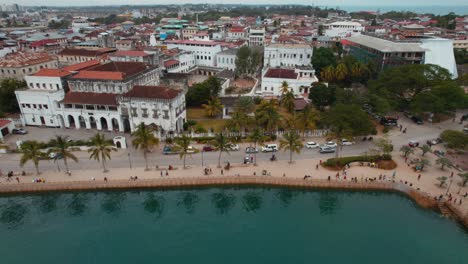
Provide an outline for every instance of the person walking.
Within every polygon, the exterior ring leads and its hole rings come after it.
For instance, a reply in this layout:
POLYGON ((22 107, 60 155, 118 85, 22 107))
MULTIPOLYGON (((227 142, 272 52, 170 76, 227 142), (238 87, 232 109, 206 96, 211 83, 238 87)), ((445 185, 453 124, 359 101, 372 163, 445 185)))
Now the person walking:
POLYGON ((418 182, 420 180, 421 176, 421 174, 419 174, 417 180, 418 178, 418 182))

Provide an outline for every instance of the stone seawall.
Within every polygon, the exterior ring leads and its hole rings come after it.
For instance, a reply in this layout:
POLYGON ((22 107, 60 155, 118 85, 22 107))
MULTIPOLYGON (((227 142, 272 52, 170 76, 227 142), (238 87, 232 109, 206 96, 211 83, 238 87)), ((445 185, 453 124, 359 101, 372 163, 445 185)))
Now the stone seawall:
MULTIPOLYGON (((42 183, 32 183, 10 184, 0 185, 0 194, 17 194, 26 193, 72 191, 91 191, 114 190, 153 188, 161 189, 174 188, 206 187, 235 185, 285 187, 296 188, 319 189, 353 190, 356 191, 382 191, 403 193, 412 199, 419 205, 424 208, 438 210, 438 203, 430 196, 401 183, 385 182, 366 182, 332 181, 311 179, 305 180, 298 178, 286 178, 262 176, 225 176, 223 177, 198 177, 176 178, 165 178, 138 180, 134 181, 127 180, 95 181, 74 181, 42 183)), ((468 226, 468 215, 465 215, 453 206, 447 203, 448 207, 466 228, 468 226)))

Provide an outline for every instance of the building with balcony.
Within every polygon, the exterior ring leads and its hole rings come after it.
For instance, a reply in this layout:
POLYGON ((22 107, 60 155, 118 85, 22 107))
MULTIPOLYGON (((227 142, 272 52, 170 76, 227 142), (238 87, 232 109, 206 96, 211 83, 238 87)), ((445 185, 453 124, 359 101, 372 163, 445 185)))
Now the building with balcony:
POLYGON ((256 93, 265 96, 280 96, 283 82, 287 82, 289 89, 293 92, 295 96, 307 95, 312 90, 310 90, 313 83, 318 82, 318 79, 315 75, 315 70, 311 66, 307 67, 298 67, 294 69, 284 68, 264 68, 262 76, 261 90, 256 93))
POLYGON ((297 66, 311 66, 311 60, 313 52, 312 46, 305 44, 271 44, 266 46, 264 52, 264 63, 265 67, 272 67, 293 68, 297 66))
POLYGON ((16 52, 5 55, 3 58, 0 58, 0 79, 7 78, 12 78, 18 80, 23 80, 26 75, 30 75, 36 73, 44 68, 57 68, 57 58, 46 53, 22 52, 16 52))

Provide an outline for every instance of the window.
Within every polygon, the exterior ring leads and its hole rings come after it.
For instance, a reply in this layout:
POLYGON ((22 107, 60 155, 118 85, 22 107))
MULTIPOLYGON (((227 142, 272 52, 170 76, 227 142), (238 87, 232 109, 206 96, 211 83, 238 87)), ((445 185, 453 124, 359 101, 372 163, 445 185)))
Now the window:
POLYGON ((45 109, 48 109, 48 105, 43 105, 44 110, 45 109))
POLYGON ((142 116, 143 118, 147 118, 148 116, 148 110, 149 109, 145 108, 140 109, 142 110, 142 116))
POLYGON ((28 108, 31 108, 31 105, 30 104, 26 104, 27 109, 28 108))
POLYGON ((59 84, 56 84, 57 91, 58 90, 60 89, 59 84))
POLYGON ((33 108, 36 109, 37 107, 37 105, 35 104, 33 104, 33 108))
POLYGON ((169 119, 169 114, 168 116, 169 111, 167 110, 163 110, 164 114, 163 118, 165 119, 169 119))
POLYGON ((151 110, 153 111, 153 113, 152 117, 157 119, 159 117, 158 112, 158 110, 156 109, 151 110))
POLYGON ((133 117, 137 117, 138 116, 137 113, 137 108, 133 107, 131 109, 132 114, 131 112, 132 116, 133 117))

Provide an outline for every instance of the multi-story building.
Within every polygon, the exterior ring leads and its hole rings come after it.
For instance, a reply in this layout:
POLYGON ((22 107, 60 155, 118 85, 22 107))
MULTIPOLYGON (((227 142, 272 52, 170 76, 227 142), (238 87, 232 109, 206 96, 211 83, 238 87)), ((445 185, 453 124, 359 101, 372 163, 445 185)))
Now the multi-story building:
POLYGON ((127 120, 130 126, 130 130, 134 131, 137 125, 141 123, 156 126, 158 131, 163 135, 173 132, 179 132, 183 130, 183 125, 186 119, 185 102, 185 96, 183 91, 178 89, 172 89, 168 87, 158 86, 134 86, 132 90, 117 97, 119 107, 119 111, 123 120, 127 120))
POLYGON ((181 40, 172 40, 167 42, 167 49, 172 49, 177 48, 186 51, 193 52, 195 59, 195 63, 197 66, 201 66, 216 67, 216 54, 224 50, 220 43, 211 41, 203 41, 181 40))
POLYGON ((119 51, 109 54, 109 58, 111 61, 132 62, 143 62, 152 65, 159 65, 159 53, 147 53, 143 51, 135 50, 119 50, 119 51))
POLYGON ((94 49, 72 48, 67 48, 63 50, 58 54, 58 60, 61 65, 71 65, 87 61, 96 60, 100 60, 105 59, 107 55, 115 51, 115 49, 109 48, 94 49))
POLYGON ((217 67, 230 70, 235 72, 236 67, 236 63, 237 53, 239 49, 229 49, 219 52, 217 55, 217 67))
POLYGON ((263 96, 280 96, 283 82, 286 81, 288 84, 289 89, 293 92, 295 96, 300 96, 309 93, 311 88, 312 84, 319 81, 315 75, 315 71, 312 67, 308 66, 309 67, 298 67, 294 69, 284 68, 265 68, 263 71, 262 78, 261 91, 256 92, 263 96))
POLYGON ((196 27, 186 27, 181 30, 182 34, 182 39, 184 40, 188 40, 193 39, 193 36, 198 33, 198 28, 196 27))
POLYGON ((313 48, 309 45, 305 44, 271 44, 266 46, 264 52, 264 63, 265 67, 287 67, 292 68, 298 66, 310 66, 313 52, 313 48))
POLYGON ((468 51, 468 39, 460 39, 458 40, 453 40, 453 45, 454 49, 464 49, 468 51))
POLYGON ((348 52, 359 60, 363 62, 373 61, 377 65, 379 70, 382 70, 391 67, 407 64, 435 64, 447 69, 451 73, 453 78, 457 78, 458 74, 455 61, 453 47, 453 41, 448 39, 436 38, 417 38, 404 41, 392 41, 384 39, 361 34, 350 37, 342 42, 348 52))
POLYGON ((324 25, 325 32, 325 36, 332 37, 337 37, 344 38, 349 37, 356 34, 360 34, 365 29, 362 25, 362 24, 358 22, 348 21, 339 21, 328 24, 324 25))
POLYGON ((0 58, 0 79, 5 78, 12 78, 18 80, 23 80, 24 76, 33 74, 39 71, 44 68, 55 68, 58 66, 56 57, 45 53, 21 52, 16 52, 5 55, 3 58, 0 58))
POLYGON ((263 27, 259 27, 261 28, 250 28, 249 31, 249 46, 264 46, 265 40, 265 28, 263 27))

